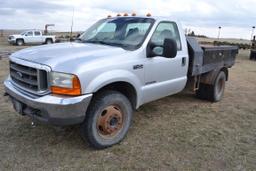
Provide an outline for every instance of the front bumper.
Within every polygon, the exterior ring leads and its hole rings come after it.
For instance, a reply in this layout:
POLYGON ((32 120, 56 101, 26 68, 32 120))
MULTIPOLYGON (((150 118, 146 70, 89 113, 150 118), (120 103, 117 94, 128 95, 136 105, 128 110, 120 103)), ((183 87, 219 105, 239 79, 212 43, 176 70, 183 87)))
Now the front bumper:
POLYGON ((41 97, 35 97, 27 95, 26 93, 16 87, 12 84, 11 80, 7 79, 4 83, 5 90, 7 94, 11 97, 14 107, 19 113, 23 115, 27 115, 36 120, 45 123, 62 126, 63 125, 70 125, 82 123, 84 121, 87 108, 88 107, 92 97, 92 94, 89 94, 76 97, 61 96, 53 95, 49 94, 41 97), (17 106, 20 106, 18 110, 17 106))
POLYGON ((14 39, 8 39, 9 44, 15 44, 16 42, 16 40, 14 39))

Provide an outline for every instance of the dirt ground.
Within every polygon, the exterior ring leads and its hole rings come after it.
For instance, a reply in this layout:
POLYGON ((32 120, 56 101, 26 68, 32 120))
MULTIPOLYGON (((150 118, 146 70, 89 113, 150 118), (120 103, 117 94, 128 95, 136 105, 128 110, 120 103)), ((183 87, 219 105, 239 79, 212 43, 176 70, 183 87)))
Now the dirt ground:
MULTIPOLYGON (((33 128, 31 126, 31 119, 20 116, 15 112, 7 98, 3 97, 4 89, 2 84, 8 73, 8 58, 3 58, 0 62, 0 157, 0 170, 184 170, 211 170, 215 171, 220 170, 235 170, 239 171, 246 170, 256 170, 256 62, 248 60, 248 51, 240 51, 236 64, 230 71, 230 78, 227 84, 224 99, 218 103, 212 103, 196 99, 192 93, 185 92, 156 101, 142 106, 134 115, 133 121, 127 137, 120 144, 104 150, 95 150, 89 147, 87 143, 83 142, 79 134, 79 126, 60 128, 40 124, 33 128)), ((0 53, 5 51, 12 52, 17 48, 3 44, 0 47, 0 53)))

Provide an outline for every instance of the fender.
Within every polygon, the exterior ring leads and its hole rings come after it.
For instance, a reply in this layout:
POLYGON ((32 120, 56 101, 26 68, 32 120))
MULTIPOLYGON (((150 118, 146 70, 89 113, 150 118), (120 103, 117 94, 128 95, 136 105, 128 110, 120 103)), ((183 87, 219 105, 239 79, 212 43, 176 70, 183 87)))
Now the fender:
POLYGON ((137 76, 131 72, 130 72, 126 70, 110 70, 112 71, 108 71, 101 74, 96 77, 91 81, 90 82, 85 89, 85 94, 94 93, 96 92, 103 87, 108 85, 112 83, 119 82, 126 82, 132 85, 136 91, 137 97, 137 101, 136 108, 140 107, 142 95, 141 94, 142 91, 141 90, 142 85, 141 82, 137 76))
POLYGON ((225 68, 217 68, 214 70, 208 73, 203 74, 200 79, 200 82, 204 84, 213 85, 217 76, 218 76, 219 72, 222 71, 226 74, 226 82, 228 79, 228 69, 224 67, 225 68))

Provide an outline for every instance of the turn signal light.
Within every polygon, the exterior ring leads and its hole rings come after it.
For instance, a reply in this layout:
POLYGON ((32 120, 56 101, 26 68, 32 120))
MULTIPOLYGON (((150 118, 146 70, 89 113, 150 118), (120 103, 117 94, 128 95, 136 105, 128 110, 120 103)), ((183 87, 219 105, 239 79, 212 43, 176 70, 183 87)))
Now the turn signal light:
POLYGON ((80 82, 77 76, 74 76, 72 80, 73 87, 71 88, 61 87, 55 86, 51 86, 51 92, 54 94, 68 95, 72 96, 76 96, 81 95, 81 87, 80 82))

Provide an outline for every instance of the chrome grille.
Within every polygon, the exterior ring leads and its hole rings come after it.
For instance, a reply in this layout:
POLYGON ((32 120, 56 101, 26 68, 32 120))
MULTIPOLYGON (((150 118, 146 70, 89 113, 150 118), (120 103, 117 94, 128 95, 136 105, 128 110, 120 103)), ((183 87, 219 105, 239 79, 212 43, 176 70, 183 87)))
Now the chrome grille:
POLYGON ((22 88, 23 88, 30 91, 37 92, 41 91, 39 92, 45 91, 48 89, 47 80, 47 72, 44 70, 38 69, 31 67, 19 64, 12 61, 10 61, 10 75, 14 83, 15 83, 22 88))

